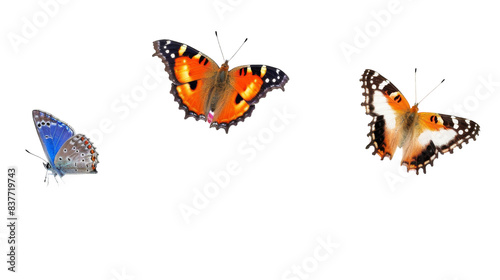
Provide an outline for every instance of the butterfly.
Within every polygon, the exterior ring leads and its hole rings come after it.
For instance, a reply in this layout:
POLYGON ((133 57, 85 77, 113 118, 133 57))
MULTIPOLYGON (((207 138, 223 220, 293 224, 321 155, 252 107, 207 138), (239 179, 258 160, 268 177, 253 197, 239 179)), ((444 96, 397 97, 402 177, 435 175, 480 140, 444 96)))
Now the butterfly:
POLYGON ((247 65, 234 68, 229 71, 228 59, 219 67, 212 59, 195 49, 185 44, 170 40, 159 40, 152 43, 156 52, 152 55, 161 58, 172 82, 171 92, 179 104, 179 109, 185 110, 185 118, 193 117, 197 120, 207 120, 211 126, 217 129, 224 128, 227 134, 230 126, 235 125, 251 115, 256 103, 270 91, 277 88, 284 90, 284 86, 290 78, 280 69, 265 65, 247 65))
POLYGON ((81 134, 75 134, 73 130, 70 126, 58 119, 48 113, 38 110, 33 110, 32 113, 34 124, 46 156, 48 160, 44 165, 46 169, 52 173, 56 177, 58 174, 61 178, 66 174, 92 173, 91 174, 97 173, 96 166, 98 162, 96 149, 87 137, 81 134))
POLYGON ((406 166, 408 172, 415 169, 418 176, 420 167, 426 174, 426 167, 429 163, 432 166, 439 153, 443 154, 448 152, 453 153, 453 149, 457 147, 462 148, 462 145, 471 139, 475 140, 478 135, 480 128, 476 122, 464 118, 443 114, 423 112, 418 113, 418 103, 411 107, 401 92, 387 79, 375 71, 366 68, 361 79, 365 101, 361 105, 365 107, 366 114, 374 117, 369 124, 370 128, 368 135, 371 140, 367 147, 374 146, 373 155, 378 154, 382 160, 386 157, 392 158, 397 147, 403 147, 403 157, 400 165, 406 166))

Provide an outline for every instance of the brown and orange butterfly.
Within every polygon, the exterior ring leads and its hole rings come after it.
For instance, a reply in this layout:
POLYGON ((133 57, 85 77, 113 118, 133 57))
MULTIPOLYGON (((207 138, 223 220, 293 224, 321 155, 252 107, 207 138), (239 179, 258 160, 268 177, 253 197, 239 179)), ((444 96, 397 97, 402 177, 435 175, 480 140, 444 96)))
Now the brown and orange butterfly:
POLYGON ((212 59, 195 49, 185 44, 170 40, 159 40, 152 43, 156 52, 152 55, 161 58, 172 82, 171 92, 179 104, 179 109, 186 111, 185 118, 193 117, 197 120, 205 120, 209 122, 211 127, 218 129, 223 128, 227 133, 231 125, 235 125, 251 115, 256 103, 270 91, 277 88, 283 89, 289 78, 282 70, 273 67, 264 65, 248 65, 236 67, 229 71, 228 59, 219 67, 212 59))
POLYGON ((405 97, 391 82, 375 71, 367 69, 363 74, 361 80, 365 100, 361 105, 365 107, 366 114, 374 117, 369 124, 370 128, 368 136, 372 139, 366 148, 375 147, 373 154, 378 154, 382 160, 386 157, 392 158, 397 147, 403 147, 403 156, 401 164, 407 167, 407 171, 414 170, 418 173, 421 167, 426 174, 426 167, 429 163, 432 166, 439 153, 443 154, 448 152, 453 153, 453 149, 457 147, 461 148, 463 143, 467 143, 471 139, 475 140, 481 127, 473 121, 464 118, 435 113, 418 113, 418 103, 411 107, 405 97))

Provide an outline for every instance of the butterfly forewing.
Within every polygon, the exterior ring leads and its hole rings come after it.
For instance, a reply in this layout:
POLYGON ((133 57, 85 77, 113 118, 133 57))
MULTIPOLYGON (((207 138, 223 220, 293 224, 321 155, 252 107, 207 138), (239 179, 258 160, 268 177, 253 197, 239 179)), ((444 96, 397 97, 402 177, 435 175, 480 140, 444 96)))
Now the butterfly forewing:
POLYGON ((68 139, 74 135, 73 129, 68 125, 60 120, 49 114, 45 112, 38 110, 33 110, 32 115, 35 127, 45 153, 47 158, 53 167, 55 157, 60 148, 68 139))
POLYGON ((219 68, 219 67, 212 59, 195 49, 185 44, 170 40, 159 40, 152 43, 156 52, 152 55, 160 57, 165 65, 165 70, 169 73, 169 77, 172 82, 177 85, 183 84, 213 76, 219 68))

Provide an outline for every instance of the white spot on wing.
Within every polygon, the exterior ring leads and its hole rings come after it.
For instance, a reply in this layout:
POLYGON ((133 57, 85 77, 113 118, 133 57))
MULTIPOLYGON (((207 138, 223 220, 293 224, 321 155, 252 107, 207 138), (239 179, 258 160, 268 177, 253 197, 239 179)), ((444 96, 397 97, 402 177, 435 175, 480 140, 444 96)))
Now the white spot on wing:
POLYGON ((419 135, 418 138, 419 143, 424 146, 426 145, 432 140, 436 146, 440 146, 448 144, 449 142, 455 138, 457 134, 454 130, 448 129, 441 129, 437 131, 426 130, 419 135))
POLYGON ((453 128, 456 129, 460 128, 459 127, 459 122, 456 118, 452 116, 452 120, 454 124, 453 128))
POLYGON ((384 81, 380 83, 379 88, 379 89, 383 89, 388 83, 389 85, 389 81, 388 80, 384 80, 384 81))
POLYGON ((394 111, 391 106, 387 103, 388 100, 381 91, 375 90, 373 96, 373 100, 372 104, 374 107, 373 112, 379 115, 383 115, 388 129, 392 129, 395 128, 396 124, 396 117, 394 111))

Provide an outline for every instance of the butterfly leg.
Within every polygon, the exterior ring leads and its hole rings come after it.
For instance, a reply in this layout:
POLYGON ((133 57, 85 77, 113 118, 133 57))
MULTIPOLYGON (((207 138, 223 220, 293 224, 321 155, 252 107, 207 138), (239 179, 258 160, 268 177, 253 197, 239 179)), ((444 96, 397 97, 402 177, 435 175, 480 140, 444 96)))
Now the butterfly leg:
POLYGON ((47 185, 47 187, 49 183, 48 180, 48 172, 50 171, 46 170, 46 174, 44 180, 44 184, 46 181, 47 185))

